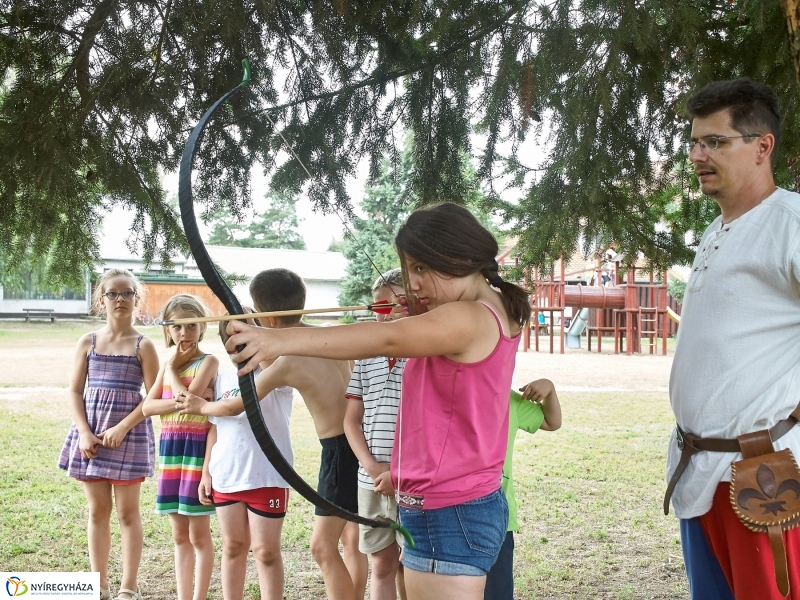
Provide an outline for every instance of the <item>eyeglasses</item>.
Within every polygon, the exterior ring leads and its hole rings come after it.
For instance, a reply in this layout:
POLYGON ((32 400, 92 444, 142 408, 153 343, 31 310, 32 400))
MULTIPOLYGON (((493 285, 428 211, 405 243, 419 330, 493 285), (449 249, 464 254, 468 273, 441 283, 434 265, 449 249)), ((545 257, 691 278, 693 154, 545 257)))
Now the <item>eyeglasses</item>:
POLYGON ((120 296, 126 301, 130 301, 137 295, 135 291, 129 291, 121 292, 112 291, 101 294, 112 301, 117 300, 120 296))
POLYGON ((748 135, 734 136, 707 136, 694 141, 683 142, 682 145, 688 155, 690 154, 696 144, 700 144, 700 148, 702 152, 711 151, 715 151, 718 149, 719 145, 722 140, 755 138, 759 137, 764 134, 746 134, 748 135))

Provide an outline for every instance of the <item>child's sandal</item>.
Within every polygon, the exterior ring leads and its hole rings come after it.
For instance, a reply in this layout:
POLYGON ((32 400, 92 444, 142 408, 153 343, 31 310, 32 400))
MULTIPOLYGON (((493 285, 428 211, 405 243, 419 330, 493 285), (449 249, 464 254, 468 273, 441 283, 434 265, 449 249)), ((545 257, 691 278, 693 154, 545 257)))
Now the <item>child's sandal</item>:
POLYGON ((111 588, 107 589, 101 587, 100 590, 100 600, 111 600, 111 594, 110 589, 111 588))
POLYGON ((115 600, 143 600, 140 591, 137 590, 135 591, 123 588, 119 590, 117 597, 116 596, 115 600))

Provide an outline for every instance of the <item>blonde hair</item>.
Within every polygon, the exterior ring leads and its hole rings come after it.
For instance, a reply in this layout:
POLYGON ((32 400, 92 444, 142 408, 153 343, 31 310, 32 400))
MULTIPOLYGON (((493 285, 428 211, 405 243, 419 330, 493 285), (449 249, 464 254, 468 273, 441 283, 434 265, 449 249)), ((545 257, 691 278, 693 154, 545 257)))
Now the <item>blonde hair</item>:
MULTIPOLYGON (((169 299, 162 309, 160 317, 162 321, 171 319, 172 315, 178 311, 184 311, 189 313, 196 317, 206 317, 209 313, 209 309, 199 297, 187 294, 178 294, 169 299)), ((167 349, 175 345, 169 333, 169 326, 163 326, 163 331, 167 349)), ((200 329, 200 334, 199 341, 202 341, 206 330, 206 323, 199 323, 200 329)))
POLYGON ((105 288, 107 282, 112 278, 122 276, 130 279, 132 287, 136 294, 136 299, 142 303, 144 303, 147 293, 147 289, 145 285, 141 283, 131 271, 125 269, 113 268, 107 270, 98 277, 92 295, 92 308, 95 314, 102 315, 106 315, 106 310, 104 305, 101 300, 106 291, 105 288))
POLYGON ((384 287, 396 286, 402 288, 404 287, 402 271, 399 267, 388 271, 380 275, 374 282, 371 290, 373 293, 384 287))

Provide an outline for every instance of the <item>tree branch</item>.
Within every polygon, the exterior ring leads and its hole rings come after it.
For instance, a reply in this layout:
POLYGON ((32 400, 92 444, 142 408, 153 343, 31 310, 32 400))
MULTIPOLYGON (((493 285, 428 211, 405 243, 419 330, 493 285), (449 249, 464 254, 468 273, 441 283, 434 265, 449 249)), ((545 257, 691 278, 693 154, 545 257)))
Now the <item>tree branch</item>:
POLYGON ((118 0, 102 0, 90 17, 81 37, 81 40, 73 60, 62 77, 58 87, 61 88, 72 74, 76 72, 77 88, 86 108, 92 100, 89 96, 89 86, 90 82, 89 75, 89 56, 97 35, 108 18, 118 0))
POLYGON ((372 75, 354 84, 342 86, 336 90, 304 97, 294 101, 271 107, 267 110, 275 111, 281 110, 310 102, 332 98, 344 93, 348 93, 364 87, 381 86, 407 75, 430 69, 441 63, 444 59, 477 41, 504 25, 507 25, 510 18, 519 12, 519 7, 511 8, 501 21, 493 23, 477 30, 461 42, 454 44, 436 55, 432 59, 413 67, 391 71, 378 75, 372 75))
MULTIPOLYGON (((171 11, 172 0, 167 0, 167 5, 163 14, 162 15, 162 25, 156 50, 156 56, 151 80, 149 85, 151 89, 155 82, 161 61, 161 53, 164 40, 167 30, 167 20, 171 11)), ((159 13, 161 12, 159 8, 159 13)))

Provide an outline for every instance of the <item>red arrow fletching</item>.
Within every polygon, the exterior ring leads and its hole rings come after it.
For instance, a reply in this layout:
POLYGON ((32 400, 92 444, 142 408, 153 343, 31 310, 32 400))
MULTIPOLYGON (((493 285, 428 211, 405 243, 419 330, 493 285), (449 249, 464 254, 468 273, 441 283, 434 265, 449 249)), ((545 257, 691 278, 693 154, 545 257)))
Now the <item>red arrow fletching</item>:
POLYGON ((386 315, 391 313, 393 309, 396 305, 395 303, 391 303, 387 300, 382 300, 369 305, 369 310, 377 314, 381 314, 386 315))

